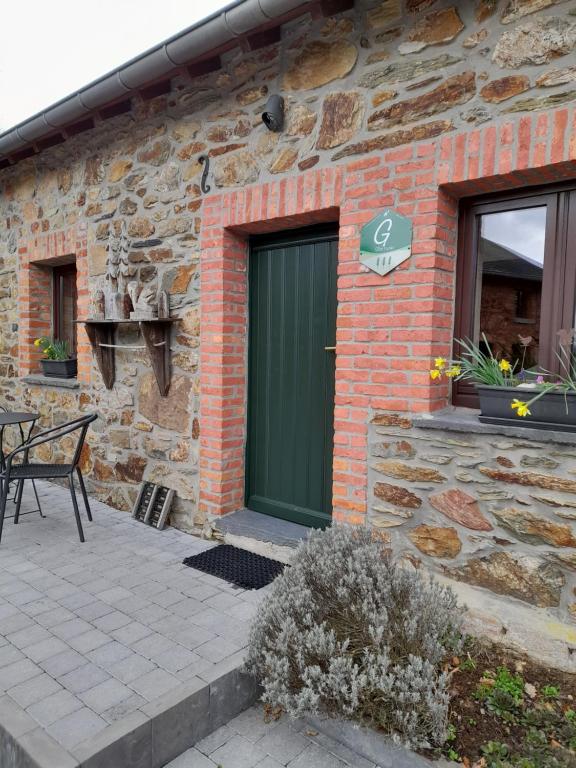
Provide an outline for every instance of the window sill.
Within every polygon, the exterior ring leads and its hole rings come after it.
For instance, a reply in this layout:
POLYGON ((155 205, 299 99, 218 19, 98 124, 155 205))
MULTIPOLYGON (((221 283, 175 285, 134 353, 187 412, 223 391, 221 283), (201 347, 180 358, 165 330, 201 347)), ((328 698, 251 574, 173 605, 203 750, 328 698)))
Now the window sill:
POLYGON ((46 377, 40 374, 32 374, 21 378, 21 381, 27 384, 35 385, 68 389, 79 389, 80 385, 77 379, 74 378, 66 379, 50 377, 46 377))
POLYGON ((533 440, 539 443, 546 442, 552 442, 570 445, 576 445, 576 432, 564 432, 539 429, 527 426, 508 426, 482 423, 478 420, 479 410, 459 407, 450 407, 431 414, 425 414, 412 417, 413 426, 421 429, 446 430, 457 432, 491 435, 502 435, 507 437, 533 440))

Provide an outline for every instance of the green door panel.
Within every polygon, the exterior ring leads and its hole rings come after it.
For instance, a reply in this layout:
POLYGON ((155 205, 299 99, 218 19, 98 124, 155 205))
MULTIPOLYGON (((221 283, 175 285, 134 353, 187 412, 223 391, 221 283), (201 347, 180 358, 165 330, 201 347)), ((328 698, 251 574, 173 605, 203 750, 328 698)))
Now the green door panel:
POLYGON ((332 230, 289 234, 273 240, 254 241, 251 248, 250 263, 249 362, 246 503, 250 509, 313 527, 324 527, 330 523, 332 504, 332 474, 335 353, 324 348, 335 346, 336 304, 337 234, 332 230))

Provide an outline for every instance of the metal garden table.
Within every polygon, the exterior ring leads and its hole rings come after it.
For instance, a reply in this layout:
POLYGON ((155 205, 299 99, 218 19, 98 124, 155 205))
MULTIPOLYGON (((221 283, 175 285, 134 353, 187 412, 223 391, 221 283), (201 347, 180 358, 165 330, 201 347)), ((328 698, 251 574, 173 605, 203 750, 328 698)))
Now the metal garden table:
MULTIPOLYGON (((39 417, 39 413, 12 411, 0 411, 0 470, 5 471, 4 434, 6 427, 13 426, 17 426, 20 434, 20 446, 28 442, 31 436, 35 425, 39 417), (24 425, 29 425, 26 435, 24 425)), ((38 507, 38 509, 20 514, 30 514, 38 511, 42 517, 44 517, 34 481, 32 480, 33 489, 38 507)), ((12 500, 16 501, 18 496, 22 497, 24 481, 19 481, 15 494, 12 500)), ((14 516, 6 516, 10 518, 14 516)))

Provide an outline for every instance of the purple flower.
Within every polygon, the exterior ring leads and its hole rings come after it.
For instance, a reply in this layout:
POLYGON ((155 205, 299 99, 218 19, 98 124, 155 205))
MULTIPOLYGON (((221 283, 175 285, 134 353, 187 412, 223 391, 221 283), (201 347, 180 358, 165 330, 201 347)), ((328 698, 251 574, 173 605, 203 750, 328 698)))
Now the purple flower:
POLYGON ((536 379, 536 383, 540 385, 544 384, 545 382, 545 380, 543 376, 542 375, 538 375, 536 379))

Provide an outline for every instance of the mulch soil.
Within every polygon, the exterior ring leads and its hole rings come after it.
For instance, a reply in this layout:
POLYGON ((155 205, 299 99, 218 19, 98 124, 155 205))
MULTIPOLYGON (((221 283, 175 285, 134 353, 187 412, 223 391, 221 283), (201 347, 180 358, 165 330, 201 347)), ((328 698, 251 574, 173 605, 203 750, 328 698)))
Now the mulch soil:
POLYGON ((528 706, 554 707, 556 711, 562 713, 569 709, 576 709, 576 675, 544 666, 532 659, 498 645, 475 641, 468 653, 448 661, 446 668, 450 675, 451 698, 449 721, 454 727, 456 736, 450 745, 458 754, 464 766, 483 766, 481 748, 489 742, 504 742, 513 753, 521 755, 527 730, 527 726, 509 722, 489 710, 484 701, 476 699, 475 694, 488 674, 495 673, 498 668, 505 667, 513 673, 521 675, 532 696, 526 694, 525 701, 528 706), (542 695, 542 689, 548 686, 556 686, 561 693, 552 703, 542 695))

